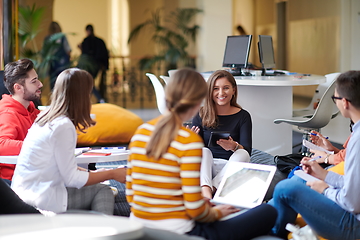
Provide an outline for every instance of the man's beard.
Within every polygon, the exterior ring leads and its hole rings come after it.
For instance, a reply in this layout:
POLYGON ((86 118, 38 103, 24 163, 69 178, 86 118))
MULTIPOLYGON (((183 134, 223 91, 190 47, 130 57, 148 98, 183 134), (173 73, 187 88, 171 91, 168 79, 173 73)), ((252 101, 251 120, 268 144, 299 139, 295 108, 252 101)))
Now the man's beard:
POLYGON ((38 97, 35 91, 35 93, 30 93, 25 87, 24 95, 23 99, 29 101, 36 101, 40 100, 41 96, 41 93, 38 97))

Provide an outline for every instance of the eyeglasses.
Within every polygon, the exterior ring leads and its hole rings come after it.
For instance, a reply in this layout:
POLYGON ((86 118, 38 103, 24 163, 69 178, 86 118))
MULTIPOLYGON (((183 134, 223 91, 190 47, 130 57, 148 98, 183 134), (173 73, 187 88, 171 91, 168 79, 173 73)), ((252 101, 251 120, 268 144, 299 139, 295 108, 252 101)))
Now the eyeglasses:
POLYGON ((333 95, 334 96, 331 96, 332 99, 335 104, 336 104, 336 100, 339 100, 344 99, 349 102, 351 102, 351 101, 345 98, 341 97, 337 97, 333 95))

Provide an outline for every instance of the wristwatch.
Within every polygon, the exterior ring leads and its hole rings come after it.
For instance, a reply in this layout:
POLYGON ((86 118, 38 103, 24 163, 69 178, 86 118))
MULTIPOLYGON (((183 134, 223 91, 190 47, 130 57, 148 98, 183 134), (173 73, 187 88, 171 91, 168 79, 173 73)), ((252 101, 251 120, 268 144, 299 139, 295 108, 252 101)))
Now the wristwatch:
POLYGON ((236 142, 236 146, 235 147, 232 151, 234 152, 238 150, 240 146, 240 144, 236 142))
POLYGON ((325 165, 326 164, 330 164, 329 161, 329 156, 332 154, 327 154, 327 155, 324 160, 325 165))

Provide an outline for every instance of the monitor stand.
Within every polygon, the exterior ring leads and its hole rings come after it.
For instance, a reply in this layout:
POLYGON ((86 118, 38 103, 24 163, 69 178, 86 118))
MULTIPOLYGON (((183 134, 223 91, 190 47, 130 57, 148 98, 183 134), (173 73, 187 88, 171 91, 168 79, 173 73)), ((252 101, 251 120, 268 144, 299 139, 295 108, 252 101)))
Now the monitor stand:
POLYGON ((266 72, 266 69, 262 69, 262 76, 280 76, 285 74, 284 72, 280 71, 273 70, 269 69, 267 70, 271 70, 270 72, 266 72))
POLYGON ((227 71, 233 75, 234 76, 251 76, 251 74, 250 73, 246 71, 242 71, 242 69, 240 68, 233 68, 226 70, 227 71))

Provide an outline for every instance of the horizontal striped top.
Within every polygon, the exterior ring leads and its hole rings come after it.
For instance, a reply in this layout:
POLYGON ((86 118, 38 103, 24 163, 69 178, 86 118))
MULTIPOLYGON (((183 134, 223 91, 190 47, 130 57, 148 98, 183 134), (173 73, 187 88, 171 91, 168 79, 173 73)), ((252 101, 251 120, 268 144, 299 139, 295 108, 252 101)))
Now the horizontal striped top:
POLYGON ((177 135, 170 145, 167 152, 160 159, 156 160, 147 157, 145 147, 148 141, 158 119, 155 119, 140 126, 133 137, 130 144, 130 152, 128 163, 126 190, 127 199, 131 206, 132 214, 137 218, 150 220, 182 219, 191 221, 212 222, 221 218, 221 213, 204 201, 201 193, 200 180, 200 170, 203 142, 201 138, 195 133, 190 130, 182 126, 177 135))

